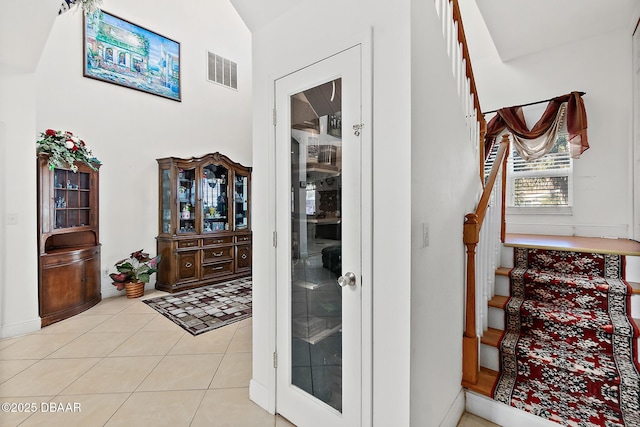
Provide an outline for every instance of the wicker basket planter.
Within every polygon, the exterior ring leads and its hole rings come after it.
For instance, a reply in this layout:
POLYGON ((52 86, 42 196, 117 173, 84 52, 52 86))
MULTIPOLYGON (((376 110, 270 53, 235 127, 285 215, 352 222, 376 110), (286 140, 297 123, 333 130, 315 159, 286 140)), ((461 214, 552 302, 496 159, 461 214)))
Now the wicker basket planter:
POLYGON ((125 289, 127 298, 138 298, 143 296, 144 295, 144 291, 145 283, 143 282, 132 282, 125 284, 125 289))

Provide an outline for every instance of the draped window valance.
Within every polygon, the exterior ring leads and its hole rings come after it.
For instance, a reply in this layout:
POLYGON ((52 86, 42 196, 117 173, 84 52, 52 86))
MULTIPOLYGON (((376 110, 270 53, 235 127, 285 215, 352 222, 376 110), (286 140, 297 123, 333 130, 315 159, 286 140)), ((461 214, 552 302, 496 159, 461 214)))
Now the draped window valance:
POLYGON ((498 136, 506 129, 513 135, 514 147, 520 156, 527 161, 537 159, 548 153, 552 147, 558 131, 566 118, 571 157, 575 159, 579 158, 581 154, 589 148, 587 132, 587 118, 581 92, 572 92, 550 100, 546 109, 541 117, 531 130, 527 127, 521 106, 508 107, 498 110, 496 116, 488 122, 485 140, 485 155, 488 155, 498 136))

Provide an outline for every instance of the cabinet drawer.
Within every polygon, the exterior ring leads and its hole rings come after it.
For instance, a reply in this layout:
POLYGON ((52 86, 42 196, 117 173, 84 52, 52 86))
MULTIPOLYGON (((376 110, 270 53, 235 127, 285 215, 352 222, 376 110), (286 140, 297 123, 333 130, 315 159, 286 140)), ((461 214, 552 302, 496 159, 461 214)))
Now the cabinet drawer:
POLYGON ((238 245, 236 255, 236 271, 238 272, 243 271, 250 270, 252 266, 252 251, 250 245, 238 245))
POLYGON ((228 244, 233 243, 233 237, 231 236, 221 236, 219 237, 211 238, 207 238, 203 239, 203 246, 217 245, 222 244, 228 244))
POLYGON ((190 251, 178 254, 177 260, 178 264, 178 281, 192 280, 196 278, 197 266, 197 251, 190 251))
POLYGON ((236 237, 236 242, 239 243, 246 243, 251 241, 251 235, 239 235, 237 236, 236 237))
POLYGON ((199 241, 196 239, 194 240, 188 240, 178 241, 178 248, 187 248, 196 247, 199 245, 199 241))
POLYGON ((224 247, 210 248, 202 250, 203 262, 204 263, 216 262, 219 261, 233 258, 233 246, 226 246, 224 247))
POLYGON ((233 261, 232 260, 228 261, 214 264, 204 265, 202 268, 202 277, 206 278, 218 275, 230 274, 233 273, 233 261))

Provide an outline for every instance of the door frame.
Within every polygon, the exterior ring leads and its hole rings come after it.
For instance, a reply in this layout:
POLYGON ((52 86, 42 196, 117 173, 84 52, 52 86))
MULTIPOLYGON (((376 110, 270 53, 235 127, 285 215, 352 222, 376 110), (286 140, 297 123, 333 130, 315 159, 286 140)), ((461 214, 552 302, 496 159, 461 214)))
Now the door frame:
MULTIPOLYGON (((361 247, 362 264, 361 293, 362 302, 361 317, 361 390, 362 426, 372 425, 373 401, 373 292, 373 165, 373 67, 372 54, 373 48, 371 27, 368 32, 330 45, 322 45, 317 48, 313 57, 296 60, 296 66, 269 75, 269 108, 266 112, 272 125, 269 135, 269 191, 273 195, 270 206, 272 222, 271 229, 275 236, 277 215, 275 202, 276 182, 276 127, 271 119, 276 101, 276 81, 286 76, 355 46, 361 45, 362 62, 361 69, 361 114, 363 126, 361 130, 361 247)), ((277 349, 276 340, 277 300, 276 247, 271 245, 269 255, 270 263, 268 283, 269 300, 268 315, 269 322, 268 335, 269 351, 275 354, 277 349)), ((273 367, 267 390, 251 389, 252 399, 273 413, 277 413, 276 390, 276 368, 273 367)), ((344 131, 352 132, 351 124, 344 124, 344 131)))

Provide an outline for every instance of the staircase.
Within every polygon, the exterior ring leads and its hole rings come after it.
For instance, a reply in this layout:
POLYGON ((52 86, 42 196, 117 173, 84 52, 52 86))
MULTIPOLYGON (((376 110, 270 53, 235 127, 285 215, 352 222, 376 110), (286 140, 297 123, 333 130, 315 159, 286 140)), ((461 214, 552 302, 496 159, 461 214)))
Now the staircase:
MULTIPOLYGON (((442 24, 442 32, 452 64, 452 72, 457 84, 469 133, 469 139, 479 158, 479 173, 484 189, 474 211, 464 217, 463 242, 466 247, 465 322, 462 340, 462 386, 468 390, 466 397, 466 410, 503 426, 519 427, 557 426, 557 424, 493 400, 493 391, 499 376, 501 354, 498 348, 505 329, 505 308, 510 296, 509 273, 514 266, 514 248, 523 247, 553 250, 616 254, 625 255, 627 264, 625 279, 632 285, 631 313, 640 319, 640 243, 622 239, 600 239, 521 235, 506 235, 505 206, 506 169, 509 140, 507 135, 503 136, 488 177, 484 174, 486 125, 479 102, 458 0, 434 0, 435 7, 442 24)), ((637 326, 640 320, 633 320, 637 326)))
MULTIPOLYGON (((631 300, 631 315, 640 319, 640 243, 623 239, 602 239, 571 237, 524 235, 507 234, 500 255, 500 265, 495 272, 495 295, 488 300, 488 328, 482 332, 480 350, 480 369, 477 384, 465 384, 467 389, 479 395, 491 398, 500 373, 500 356, 499 344, 505 328, 505 308, 510 295, 509 273, 514 266, 514 249, 519 247, 566 251, 578 251, 609 254, 618 254, 626 256, 626 279, 633 289, 631 300)), ((506 406, 495 402, 494 410, 488 410, 485 401, 483 410, 491 413, 478 413, 477 415, 484 416, 495 422, 507 425, 535 425, 533 424, 515 424, 508 414, 513 408, 495 410, 495 407, 506 406), (495 415, 501 411, 505 414, 502 417, 495 415), (503 423, 508 417, 509 423, 503 423)), ((559 425, 538 418, 536 425, 559 425)), ((640 320, 634 318, 636 325, 640 326, 640 320)), ((475 397, 471 396, 472 402, 475 397)))

